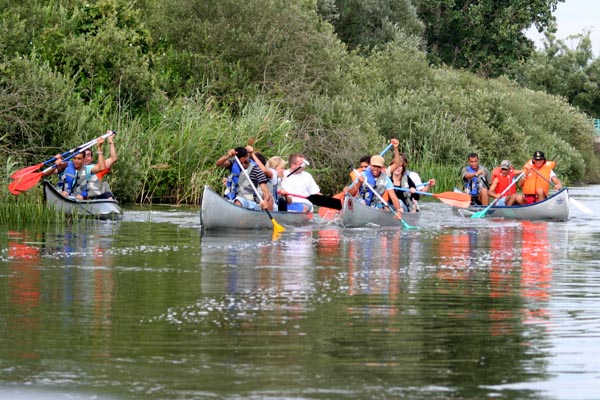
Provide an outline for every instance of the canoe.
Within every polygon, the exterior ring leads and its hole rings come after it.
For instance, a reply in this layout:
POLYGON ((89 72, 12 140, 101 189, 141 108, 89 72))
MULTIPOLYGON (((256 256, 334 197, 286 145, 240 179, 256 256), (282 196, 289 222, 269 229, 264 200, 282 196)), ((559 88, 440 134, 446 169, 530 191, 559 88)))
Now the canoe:
POLYGON ((44 191, 44 198, 48 207, 61 211, 66 215, 93 218, 105 220, 115 220, 122 219, 123 213, 117 201, 104 199, 98 200, 77 200, 73 198, 62 196, 55 186, 48 181, 43 181, 44 191))
MULTIPOLYGON (((550 220, 567 221, 569 213, 569 202, 568 189, 564 188, 542 201, 531 204, 524 205, 502 206, 491 206, 487 212, 487 217, 512 219, 521 220, 550 220)), ((470 217, 475 212, 484 210, 487 206, 471 205, 467 210, 457 210, 461 215, 470 217)))
MULTIPOLYGON (((402 220, 395 219, 391 211, 367 206, 361 202, 350 196, 345 196, 343 203, 343 207, 341 213, 342 224, 346 227, 383 226, 400 227, 404 226, 402 220)), ((403 221, 407 224, 413 226, 417 226, 421 214, 420 212, 412 213, 407 212, 403 214, 403 221)))
MULTIPOLYGON (((251 210, 237 206, 230 202, 207 186, 205 186, 203 193, 200 218, 202 228, 206 230, 229 229, 251 230, 256 229, 272 229, 273 225, 267 213, 261 210, 251 210)), ((302 226, 312 224, 313 213, 283 212, 271 212, 272 217, 281 225, 286 226, 302 226)))

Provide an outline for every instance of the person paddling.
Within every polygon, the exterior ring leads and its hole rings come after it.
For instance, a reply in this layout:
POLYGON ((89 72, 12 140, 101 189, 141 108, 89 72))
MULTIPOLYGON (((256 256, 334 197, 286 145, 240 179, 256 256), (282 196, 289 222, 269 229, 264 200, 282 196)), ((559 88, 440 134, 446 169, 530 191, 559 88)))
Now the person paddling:
MULTIPOLYGON (((84 158, 83 153, 78 153, 70 160, 64 164, 59 154, 57 157, 57 168, 53 169, 50 174, 57 173, 59 174, 58 188, 62 195, 66 197, 73 197, 79 200, 83 200, 87 198, 87 186, 85 183, 87 180, 87 172, 84 163, 84 158)), ((106 168, 102 149, 104 138, 100 137, 97 142, 98 163, 93 166, 88 173, 95 174, 106 168)))
POLYGON ((553 169, 557 164, 553 161, 546 160, 544 152, 540 151, 535 151, 531 160, 526 163, 523 168, 526 173, 525 177, 521 182, 521 188, 524 194, 515 196, 515 202, 518 204, 530 204, 541 201, 547 198, 550 184, 554 184, 554 190, 560 190, 562 185, 553 169))
POLYGON ((348 194, 361 199, 359 200, 368 206, 378 208, 385 208, 381 200, 387 197, 390 199, 395 210, 395 219, 402 219, 402 208, 394 191, 394 186, 384 169, 385 161, 383 157, 379 155, 373 155, 370 160, 370 166, 360 174, 348 188, 348 194), (377 195, 371 191, 371 188, 376 191, 377 195))
POLYGON ((227 168, 230 172, 226 185, 227 186, 225 197, 236 205, 246 208, 259 210, 262 209, 268 210, 272 209, 273 203, 273 199, 267 185, 268 179, 258 166, 250 159, 253 149, 250 145, 246 147, 238 147, 231 149, 223 156, 216 161, 216 165, 223 168, 227 168), (261 190, 262 196, 262 201, 260 201, 254 188, 261 190))
POLYGON ((515 170, 509 160, 503 160, 499 166, 492 171, 492 182, 489 191, 489 196, 495 199, 495 206, 510 206, 515 202, 516 192, 516 185, 511 185, 516 176, 523 172, 520 170, 515 170), (504 191, 508 188, 508 191, 504 191))
POLYGON ((491 175, 488 169, 479 164, 479 157, 477 153, 470 153, 468 156, 468 161, 469 165, 463 167, 461 174, 462 179, 464 184, 465 192, 471 195, 472 200, 472 204, 488 206, 489 202, 489 183, 491 180, 491 175))

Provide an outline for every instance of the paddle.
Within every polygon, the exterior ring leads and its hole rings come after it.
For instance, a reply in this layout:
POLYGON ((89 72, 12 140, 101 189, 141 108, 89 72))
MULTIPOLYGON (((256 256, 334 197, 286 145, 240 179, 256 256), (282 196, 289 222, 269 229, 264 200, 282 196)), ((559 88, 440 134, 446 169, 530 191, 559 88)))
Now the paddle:
MULTIPOLYGON (((593 214, 593 211, 578 201, 570 197, 569 198, 569 202, 570 202, 574 205, 581 211, 587 214, 593 214)), ((551 186, 554 184, 534 168, 531 168, 535 173, 543 179, 551 186)))
POLYGON ((480 211, 474 213, 471 217, 472 218, 478 219, 483 218, 487 215, 487 211, 505 195, 512 186, 516 184, 519 179, 525 175, 525 172, 523 172, 515 178, 502 192, 498 198, 494 199, 494 201, 487 206, 484 210, 480 211))
MULTIPOLYGON (((396 214, 396 211, 393 206, 383 199, 383 198, 379 193, 375 191, 373 187, 369 184, 367 180, 365 179, 363 183, 364 183, 371 192, 375 194, 382 203, 386 206, 387 206, 391 213, 394 215, 396 214)), ((405 229, 416 229, 416 227, 412 226, 407 223, 402 218, 401 220, 402 224, 405 229)), ((358 171, 354 170, 353 171, 357 176, 359 175, 358 171)))
POLYGON ((308 161, 306 160, 304 160, 303 163, 292 171, 288 173, 286 177, 290 177, 292 175, 300 169, 302 168, 310 165, 308 161))
POLYGON ((304 196, 300 195, 287 193, 289 196, 301 198, 306 199, 315 205, 322 207, 325 207, 330 209, 341 210, 342 208, 342 203, 340 199, 323 195, 316 194, 312 194, 308 196, 304 196))
MULTIPOLYGON (((41 168, 42 166, 50 164, 55 162, 59 157, 55 156, 39 164, 23 168, 12 173, 10 177, 12 179, 17 179, 22 176, 26 175, 41 168)), ((67 151, 61 154, 60 157, 63 158, 74 152, 77 152, 96 140, 95 138, 94 140, 88 142, 77 147, 67 151)))
MULTIPOLYGON (((431 196, 436 198, 448 205, 459 208, 468 208, 471 202, 471 198, 469 194, 456 192, 451 192, 433 193, 421 191, 415 191, 416 194, 431 196)), ((394 188, 398 190, 409 192, 410 190, 409 188, 405 188, 396 186, 394 188)))
MULTIPOLYGON (((255 194, 259 200, 261 203, 263 200, 257 189, 254 184, 251 180, 248 174, 236 154, 234 157, 240 168, 248 180, 255 194)), ((264 209, 270 219, 272 223, 273 227, 275 233, 280 233, 285 231, 285 228, 278 223, 271 214, 268 209, 264 209)))
MULTIPOLYGON (((17 195, 32 188, 39 182, 41 178, 54 169, 58 167, 57 163, 39 172, 30 172, 27 174, 22 175, 8 185, 8 189, 12 194, 17 195)), ((111 132, 89 142, 72 153, 63 159, 62 162, 67 161, 76 155, 93 146, 97 143, 100 138, 105 138, 115 133, 111 132)))

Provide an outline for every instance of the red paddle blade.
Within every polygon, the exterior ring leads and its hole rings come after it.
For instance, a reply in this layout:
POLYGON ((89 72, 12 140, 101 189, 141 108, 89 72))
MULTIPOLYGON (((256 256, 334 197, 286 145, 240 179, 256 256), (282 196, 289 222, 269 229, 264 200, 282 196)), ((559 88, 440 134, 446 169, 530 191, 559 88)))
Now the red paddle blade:
POLYGON ((21 193, 21 192, 17 190, 16 191, 15 184, 16 186, 15 182, 11 182, 8 186, 8 190, 9 190, 11 194, 16 195, 22 194, 21 193))
POLYGON ((12 194, 17 195, 34 187, 40 180, 43 175, 43 172, 38 172, 36 173, 30 173, 29 175, 25 175, 15 180, 9 184, 8 189, 12 194))
POLYGON ((431 194, 437 198, 444 203, 454 207, 463 208, 468 208, 471 203, 471 199, 470 195, 466 193, 456 192, 445 192, 437 194, 431 194))
POLYGON ((10 177, 12 179, 17 179, 23 176, 35 171, 40 168, 45 164, 41 163, 36 165, 35 165, 24 168, 23 168, 12 173, 10 177))

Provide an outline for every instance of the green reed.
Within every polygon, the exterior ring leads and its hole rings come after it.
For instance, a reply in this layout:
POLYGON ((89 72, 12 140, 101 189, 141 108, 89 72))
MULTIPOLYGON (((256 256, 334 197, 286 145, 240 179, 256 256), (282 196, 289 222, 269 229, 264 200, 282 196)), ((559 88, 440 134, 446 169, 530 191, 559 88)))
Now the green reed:
POLYGON ((409 169, 418 172, 423 182, 433 178, 436 180, 436 186, 429 191, 436 193, 448 191, 452 191, 457 188, 462 190, 462 181, 460 177, 461 168, 456 169, 450 168, 446 165, 442 165, 426 162, 422 162, 414 165, 409 165, 409 169))
POLYGON ((46 206, 43 200, 43 194, 40 186, 39 186, 17 196, 10 194, 5 188, 0 194, 0 223, 4 226, 18 226, 31 225, 42 226, 54 224, 61 224, 65 222, 66 218, 64 214, 50 209, 46 206))

